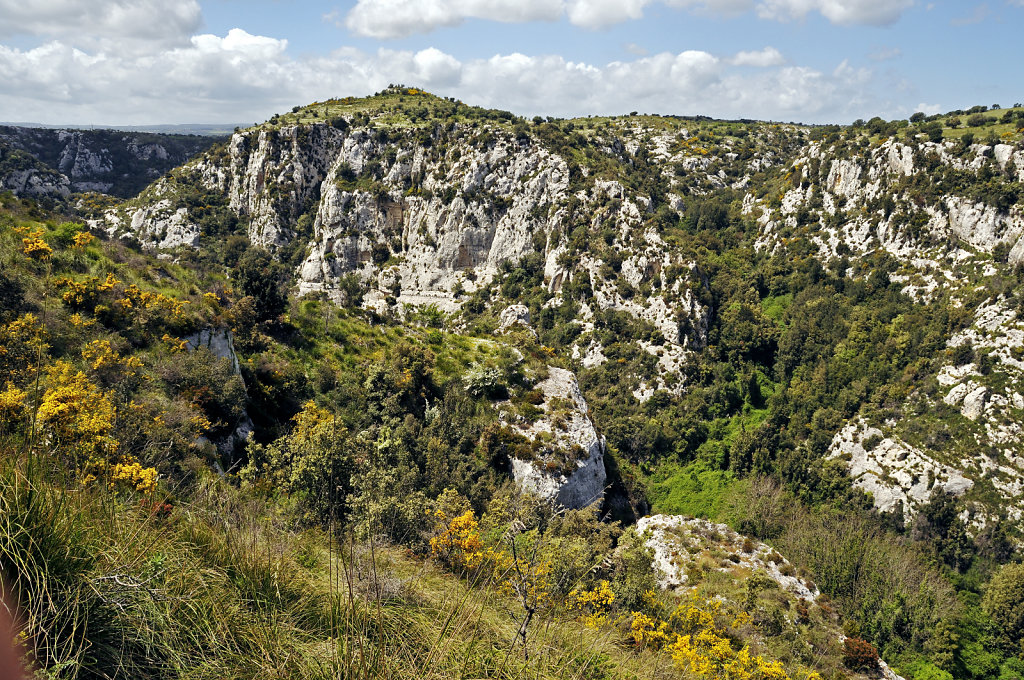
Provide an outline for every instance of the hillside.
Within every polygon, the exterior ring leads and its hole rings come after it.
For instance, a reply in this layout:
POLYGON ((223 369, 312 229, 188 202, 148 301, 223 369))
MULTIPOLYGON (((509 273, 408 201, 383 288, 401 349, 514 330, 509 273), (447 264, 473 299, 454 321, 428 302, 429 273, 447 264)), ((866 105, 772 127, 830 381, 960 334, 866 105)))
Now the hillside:
POLYGON ((21 195, 56 198, 67 198, 70 193, 97 192, 125 198, 135 195, 155 179, 209 148, 217 139, 193 135, 99 130, 55 129, 12 126, 0 126, 0 187, 21 195), (34 158, 40 168, 32 168, 23 161, 16 164, 13 159, 20 157, 34 158))
POLYGON ((429 667, 436 677, 663 677, 890 677, 877 652, 904 678, 1020 678, 1019 577, 1024 475, 1022 369, 1024 110, 987 111, 820 127, 663 116, 531 120, 396 86, 372 97, 313 103, 237 132, 122 202, 78 200, 64 217, 10 196, 4 200, 4 436, 3 499, 12 509, 0 556, 23 567, 8 576, 31 619, 32 653, 55 677, 399 676, 429 667), (62 629, 40 608, 51 588, 102 613, 78 633, 62 629), (25 546, 15 536, 33 533, 31 487, 65 531, 45 547, 25 546), (183 570, 210 574, 195 600, 182 600, 186 579, 141 587, 183 570), (237 602, 223 619, 194 618, 214 601, 237 602), (389 576, 357 584, 379 550, 389 576), (185 633, 196 625, 217 642, 206 649, 185 633), (63 511, 61 489, 74 489, 75 518, 63 511), (110 673, 100 652, 126 659, 110 673))

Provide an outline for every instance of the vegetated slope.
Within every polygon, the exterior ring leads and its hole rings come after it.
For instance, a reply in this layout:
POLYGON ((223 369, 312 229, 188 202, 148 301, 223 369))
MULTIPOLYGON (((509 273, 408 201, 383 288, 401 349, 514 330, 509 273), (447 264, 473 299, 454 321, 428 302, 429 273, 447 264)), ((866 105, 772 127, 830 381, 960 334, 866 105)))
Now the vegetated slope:
POLYGON ((7 378, 0 396, 0 549, 5 599, 22 614, 21 646, 32 663, 49 677, 558 677, 686 677, 707 662, 755 677, 806 678, 843 667, 838 614, 826 604, 805 606, 807 618, 786 630, 816 630, 815 639, 770 640, 756 616, 782 621, 792 603, 767 596, 744 600, 742 583, 727 588, 710 573, 706 585, 681 597, 659 593, 649 548, 592 508, 564 510, 518 491, 511 480, 511 459, 532 460, 540 453, 512 424, 552 422, 543 432, 554 433, 573 406, 545 398, 544 376, 566 374, 559 359, 526 329, 511 327, 505 335, 445 332, 439 315, 424 311, 401 323, 321 301, 286 297, 285 272, 260 249, 225 250, 216 258, 164 262, 7 194, 2 196, 0 366, 7 378), (244 453, 231 444, 251 414, 255 432, 244 453))
POLYGON ((45 190, 41 187, 22 187, 8 177, 8 171, 0 167, 0 182, 17 194, 66 198, 69 192, 98 192, 126 198, 134 195, 165 172, 184 163, 216 142, 218 138, 190 135, 136 133, 108 130, 79 130, 0 126, 0 144, 29 155, 46 167, 66 177, 66 182, 45 190))
MULTIPOLYGON (((550 416, 552 434, 561 418, 537 389, 547 364, 576 369, 594 423, 607 439, 608 509, 626 522, 653 509, 713 518, 774 546, 831 600, 805 617, 794 598, 761 597, 757 579, 725 613, 747 612, 760 627, 730 633, 731 622, 645 599, 652 557, 627 550, 636 540, 618 537, 618 562, 584 550, 578 563, 603 565, 585 581, 587 616, 629 627, 635 645, 672 648, 684 673, 705 651, 688 647, 702 630, 707 643, 760 650, 766 625, 794 644, 769 648, 791 673, 840 671, 834 615, 843 614, 847 635, 872 641, 907 677, 1014 677, 1019 630, 1011 623, 1013 560, 1019 535, 1019 412, 1015 399, 1019 236, 1017 111, 983 113, 978 145, 941 119, 823 128, 656 117, 527 121, 398 87, 373 98, 316 103, 239 133, 115 209, 92 211, 92 225, 169 251, 177 266, 202 274, 191 294, 213 285, 217 311, 194 326, 231 324, 258 446, 208 455, 254 491, 291 491, 300 518, 375 527, 460 571, 483 573, 496 585, 517 536, 528 535, 538 554, 566 554, 556 522, 501 510, 510 457, 531 460, 556 474, 571 457, 519 438, 515 426, 550 416), (287 301, 275 279, 293 277, 304 301, 287 301), (349 321, 364 314, 384 325, 385 340, 349 321), (425 342, 434 358, 392 343, 415 327, 413 346, 425 342), (610 580, 614 611, 603 617, 601 580, 610 580), (436 506, 447 487, 466 500, 436 506), (249 244, 272 248, 283 270, 262 251, 249 244)), ((734 548, 728 541, 695 561, 705 596, 743 593, 716 576, 734 548)), ((216 443, 238 422, 207 412, 216 443)), ((116 298, 95 300, 83 318, 107 319, 116 298)), ((209 399, 200 382, 174 378, 174 390, 209 399)), ((601 525, 585 523, 573 536, 600 546, 601 525)), ((575 603, 565 575, 559 596, 575 603)))
MULTIPOLYGON (((203 250, 237 229, 296 268, 300 293, 325 292, 337 302, 355 294, 378 311, 428 305, 471 319, 525 300, 545 340, 598 374, 615 375, 621 409, 638 415, 647 401, 702 394, 685 388, 703 357, 741 369, 739 396, 715 399, 714 410, 756 389, 770 391, 835 358, 848 365, 827 387, 837 394, 807 399, 817 413, 813 456, 848 459, 861 487, 872 491, 879 509, 911 515, 936 485, 968 496, 978 530, 1005 512, 1020 519, 1012 500, 1020 491, 1021 396, 1013 387, 1021 374, 1012 269, 1024 254, 1024 217, 1018 204, 1024 162, 1016 110, 963 114, 978 133, 942 128, 947 116, 901 125, 879 121, 843 129, 655 117, 528 122, 398 87, 366 100, 335 100, 296 110, 233 136, 231 141, 162 179, 137 199, 106 213, 107 228, 165 248, 186 244, 203 250), (799 337, 785 316, 827 292, 833 304, 816 306, 822 339, 799 337), (867 343, 884 355, 885 367, 850 339, 843 357, 825 357, 828 342, 839 343, 853 330, 847 322, 873 328, 867 343), (885 418, 886 409, 861 409, 887 397, 923 417, 885 418), (948 434, 896 432, 885 421, 916 427, 930 419, 948 434), (877 454, 853 447, 876 434, 887 442, 877 454), (910 463, 904 475, 886 459, 887 452, 910 463), (883 479, 889 471, 906 478, 897 485, 883 479)), ((691 453, 702 444, 700 422, 692 430, 661 432, 691 453)), ((635 458, 665 446, 633 444, 635 458)))
MULTIPOLYGON (((630 484, 661 509, 709 513, 685 488, 713 500, 747 474, 776 474, 807 503, 859 504, 858 489, 866 489, 887 523, 930 546, 946 566, 961 573, 1010 556, 1019 527, 1020 419, 1017 390, 1016 263, 1021 233, 1019 111, 969 113, 972 133, 950 126, 952 117, 822 128, 655 117, 562 121, 522 120, 401 88, 364 100, 335 100, 300 109, 234 136, 227 147, 193 163, 108 219, 109 225, 169 246, 184 242, 203 247, 203 226, 185 203, 219 195, 226 214, 297 269, 300 291, 324 291, 338 301, 357 297, 379 310, 401 314, 405 304, 456 313, 455 321, 487 327, 506 304, 526 303, 543 342, 577 361, 584 392, 630 484)), ((888 637, 893 621, 870 623, 888 637)))

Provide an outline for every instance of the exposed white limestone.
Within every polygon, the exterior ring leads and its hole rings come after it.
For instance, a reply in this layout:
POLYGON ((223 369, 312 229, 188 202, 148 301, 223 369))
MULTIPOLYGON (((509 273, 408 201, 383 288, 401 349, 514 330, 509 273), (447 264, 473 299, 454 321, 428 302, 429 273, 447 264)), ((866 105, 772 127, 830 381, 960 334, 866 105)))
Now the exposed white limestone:
POLYGON ((565 369, 550 367, 548 377, 537 385, 545 398, 540 407, 545 414, 534 423, 518 425, 519 430, 532 439, 551 438, 555 446, 562 449, 578 448, 582 453, 574 464, 574 469, 567 474, 555 466, 548 466, 545 460, 512 460, 513 477, 520 486, 546 499, 568 508, 581 508, 603 499, 607 476, 604 464, 605 440, 597 432, 588 414, 588 407, 574 375, 565 369))
POLYGON ((792 565, 768 545, 745 537, 731 530, 727 525, 713 523, 707 520, 676 515, 657 515, 641 518, 635 527, 654 554, 653 564, 662 588, 686 587, 690 579, 687 571, 696 567, 698 563, 722 572, 763 571, 783 589, 798 597, 811 601, 816 600, 820 594, 814 583, 797 575, 792 565), (728 553, 726 558, 716 560, 709 555, 712 551, 728 553))
POLYGON ((928 501, 934 491, 939 488, 960 496, 975 484, 955 468, 939 463, 923 452, 898 440, 884 436, 883 432, 859 420, 846 425, 834 438, 826 457, 845 461, 855 486, 872 494, 874 506, 885 513, 900 509, 907 518, 914 514, 918 506, 928 501))

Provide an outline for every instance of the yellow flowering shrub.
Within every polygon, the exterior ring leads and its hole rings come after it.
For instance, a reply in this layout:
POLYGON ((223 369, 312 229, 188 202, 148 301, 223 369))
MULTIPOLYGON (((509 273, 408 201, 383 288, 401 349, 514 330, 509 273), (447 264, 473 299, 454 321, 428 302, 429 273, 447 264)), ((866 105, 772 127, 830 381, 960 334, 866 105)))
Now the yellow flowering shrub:
MULTIPOLYGON (((111 436, 115 412, 111 399, 82 373, 66 362, 58 361, 47 370, 47 387, 37 411, 38 420, 56 450, 71 453, 79 469, 83 483, 87 484, 104 479, 110 489, 125 488, 149 494, 156 488, 157 474, 155 468, 144 467, 131 456, 122 456, 112 460, 119 443, 111 436)), ((83 354, 89 355, 102 360, 110 346, 97 341, 86 348, 83 354)))
POLYGON ((100 379, 102 384, 105 380, 108 385, 114 382, 121 382, 138 377, 143 367, 142 361, 135 356, 123 356, 116 352, 108 340, 95 340, 88 343, 81 351, 81 355, 92 374, 100 379))
POLYGON ((790 680, 781 662, 768 660, 752 654, 746 645, 737 651, 729 633, 749 623, 749 616, 744 612, 732 614, 726 610, 721 600, 703 598, 696 592, 692 592, 684 603, 678 606, 665 621, 641 612, 633 612, 631 634, 636 645, 666 649, 679 667, 695 677, 713 680, 790 680))
POLYGON ((722 601, 715 599, 703 599, 695 592, 688 597, 687 602, 676 608, 669 617, 670 624, 677 630, 685 634, 692 634, 704 629, 718 629, 717 618, 722 615, 722 601))
POLYGON ((156 292, 142 291, 134 283, 125 288, 123 297, 121 301, 127 308, 136 307, 147 310, 156 310, 166 312, 175 317, 182 317, 189 302, 181 300, 156 292))
POLYGON ((108 487, 112 490, 121 485, 125 486, 147 495, 155 491, 158 475, 156 469, 151 467, 144 467, 131 457, 125 457, 122 461, 111 466, 108 475, 108 487))
POLYGON ((70 323, 77 328, 86 328, 95 325, 95 320, 85 318, 79 313, 74 313, 69 316, 70 323))
POLYGON ((751 656, 748 647, 735 651, 722 630, 705 629, 694 635, 678 635, 670 650, 674 661, 681 667, 697 677, 718 680, 790 680, 780 661, 768 661, 759 656, 751 656))
POLYGON ((80 460, 96 457, 103 459, 117 446, 117 442, 109 435, 113 428, 115 411, 110 399, 82 373, 66 362, 58 361, 47 369, 47 388, 40 403, 37 413, 38 419, 48 433, 54 445, 76 452, 80 460))
POLYGON ((631 635, 636 646, 660 648, 667 644, 671 638, 668 628, 668 623, 647 615, 642 612, 633 612, 631 624, 631 635))
POLYGON ((50 346, 46 343, 46 332, 38 317, 31 313, 26 313, 6 324, 0 324, 0 374, 15 383, 22 383, 34 373, 38 359, 47 355, 50 346))
POLYGON ((479 524, 471 510, 466 510, 450 518, 443 510, 435 510, 432 514, 439 525, 438 534, 430 539, 431 554, 451 568, 472 571, 483 574, 492 580, 503 594, 515 597, 535 609, 551 604, 552 578, 553 569, 550 561, 538 558, 535 554, 527 559, 525 550, 518 557, 504 547, 484 546, 479 530, 479 524))
POLYGON ((73 236, 73 248, 77 250, 83 250, 96 238, 89 231, 80 231, 73 236))
POLYGON ((13 384, 8 382, 4 391, 0 392, 0 429, 16 424, 23 419, 25 410, 25 402, 27 395, 25 391, 18 388, 13 384))
POLYGON ((141 360, 133 356, 122 356, 115 351, 108 340, 96 340, 89 343, 82 351, 82 358, 88 362, 93 370, 98 371, 110 367, 116 367, 125 372, 134 372, 143 367, 141 360))
POLYGON ((430 539, 431 552, 433 556, 439 558, 450 567, 471 570, 478 568, 484 561, 483 544, 478 529, 478 523, 472 511, 468 510, 449 520, 442 510, 435 511, 435 517, 444 525, 440 534, 430 539))
POLYGON ((64 303, 75 309, 94 308, 101 294, 111 290, 122 282, 109 272, 104 279, 96 276, 89 276, 79 282, 68 277, 59 277, 54 280, 53 284, 64 303))
POLYGON ((90 312, 105 323, 166 324, 177 324, 185 319, 185 311, 190 302, 156 292, 142 290, 135 284, 126 285, 111 273, 104 277, 88 276, 78 280, 65 276, 57 277, 52 284, 62 301, 73 310, 90 312))
POLYGON ((32 259, 43 261, 48 260, 52 254, 53 250, 42 238, 43 234, 43 230, 41 228, 27 233, 22 240, 22 253, 32 259))
POLYGON ((569 593, 566 604, 569 610, 578 611, 580 620, 588 627, 597 628, 603 625, 607 620, 608 611, 614 601, 615 596, 607 580, 601 580, 593 589, 574 590, 569 593))
POLYGON ((168 346, 172 353, 178 353, 185 352, 188 348, 189 341, 176 338, 166 333, 165 332, 160 340, 168 346))

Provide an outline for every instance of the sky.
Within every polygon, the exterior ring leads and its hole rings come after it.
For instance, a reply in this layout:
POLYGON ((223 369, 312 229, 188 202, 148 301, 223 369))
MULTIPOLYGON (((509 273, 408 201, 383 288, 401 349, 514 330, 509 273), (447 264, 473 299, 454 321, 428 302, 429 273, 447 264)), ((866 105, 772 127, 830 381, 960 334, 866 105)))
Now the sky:
POLYGON ((474 105, 504 109, 520 114, 564 117, 637 112, 820 123, 848 123, 857 118, 905 118, 916 111, 936 113, 982 104, 1008 106, 1024 100, 1024 70, 1019 66, 1024 0, 632 0, 353 0, 348 2, 284 0, 0 0, 0 120, 51 124, 134 125, 198 123, 253 124, 296 106, 333 97, 370 95, 393 83, 418 87, 474 105))

